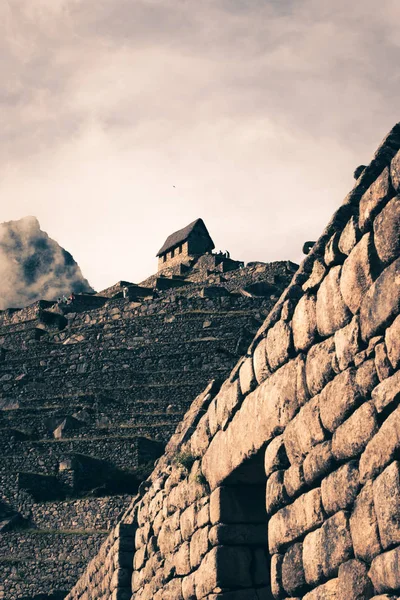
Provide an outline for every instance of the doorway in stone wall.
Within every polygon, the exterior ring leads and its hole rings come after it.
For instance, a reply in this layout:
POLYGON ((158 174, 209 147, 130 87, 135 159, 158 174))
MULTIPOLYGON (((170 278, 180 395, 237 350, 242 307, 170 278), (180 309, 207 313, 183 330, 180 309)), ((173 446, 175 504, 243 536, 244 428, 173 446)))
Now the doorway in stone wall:
POLYGON ((222 599, 227 592, 227 597, 232 598, 232 591, 236 592, 234 596, 235 600, 273 600, 270 584, 270 560, 268 548, 266 500, 266 480, 264 468, 264 460, 265 448, 246 461, 236 470, 212 493, 210 501, 210 514, 212 526, 210 535, 213 545, 218 548, 219 556, 216 562, 217 568, 217 577, 222 599))

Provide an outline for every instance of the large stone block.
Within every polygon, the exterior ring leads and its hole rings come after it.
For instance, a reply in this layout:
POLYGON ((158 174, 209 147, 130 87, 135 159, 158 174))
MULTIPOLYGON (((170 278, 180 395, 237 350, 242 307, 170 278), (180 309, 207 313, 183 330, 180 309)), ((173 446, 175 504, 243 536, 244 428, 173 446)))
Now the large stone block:
POLYGON ((195 579, 196 593, 198 598, 202 598, 211 593, 218 588, 230 588, 251 587, 251 553, 249 549, 244 547, 218 546, 213 548, 204 558, 199 568, 196 572, 195 579))
MULTIPOLYGON (((197 530, 193 535, 190 541, 190 565, 192 569, 196 568, 200 563, 202 559, 206 554, 209 548, 209 541, 208 537, 209 533, 209 527, 204 527, 197 530)), ((183 573, 181 574, 185 574, 189 571, 183 573)))
POLYGON ((304 477, 303 468, 303 464, 294 464, 284 472, 284 485, 287 495, 291 499, 296 497, 306 489, 306 483, 304 477))
POLYGON ((391 200, 375 219, 374 224, 374 241, 378 257, 383 264, 388 264, 400 255, 400 198, 397 196, 391 200))
POLYGON ((336 266, 331 269, 323 281, 318 291, 317 296, 316 315, 318 332, 325 337, 329 336, 347 324, 351 318, 351 313, 344 302, 340 288, 340 284, 341 266, 336 266))
POLYGON ((353 363, 356 355, 360 350, 360 329, 358 316, 355 316, 350 323, 343 328, 337 331, 334 336, 336 353, 340 370, 345 370, 349 365, 353 363))
POLYGON ((271 371, 268 364, 266 348, 267 346, 267 342, 266 338, 262 338, 257 345, 254 351, 253 356, 253 361, 254 373, 258 384, 260 384, 271 375, 271 371))
POLYGON ((285 471, 281 470, 272 473, 267 482, 266 491, 266 510, 269 515, 275 512, 280 508, 287 504, 289 500, 286 491, 284 483, 284 477, 285 471))
POLYGON ((180 547, 174 557, 174 562, 177 575, 186 575, 190 572, 191 568, 190 559, 190 547, 188 542, 184 542, 180 547))
POLYGON ((328 431, 333 432, 357 406, 361 400, 359 389, 355 381, 355 369, 350 368, 335 377, 322 391, 320 395, 320 417, 323 425, 328 431))
POLYGON ((256 387, 257 383, 255 376, 252 357, 247 357, 240 368, 239 374, 240 386, 242 394, 245 395, 249 393, 256 387))
POLYGON ((372 398, 378 412, 382 412, 386 408, 397 403, 400 398, 400 371, 397 371, 393 376, 386 379, 379 384, 372 392, 372 398))
POLYGON ((303 596, 303 600, 337 600, 338 581, 337 577, 320 586, 303 596))
POLYGON ((295 309, 292 321, 293 338, 295 349, 302 351, 307 350, 315 341, 317 334, 316 309, 316 297, 313 295, 304 295, 299 301, 295 309))
POLYGON ((312 449, 305 459, 303 465, 303 471, 305 482, 310 486, 323 477, 332 470, 335 460, 332 451, 332 444, 331 440, 319 444, 312 449))
POLYGON ((306 364, 306 376, 307 384, 310 394, 313 396, 319 393, 324 387, 335 375, 334 365, 335 355, 335 347, 334 338, 332 337, 324 341, 311 347, 307 355, 306 364))
POLYGON ((395 461, 382 472, 375 481, 373 485, 374 505, 377 518, 379 533, 382 546, 385 550, 392 546, 400 543, 400 463, 395 461))
POLYGON ((340 236, 338 246, 341 253, 348 256, 357 243, 359 238, 359 234, 358 225, 355 217, 353 215, 344 228, 340 236))
POLYGON ((291 546, 287 551, 284 556, 282 564, 282 583, 285 590, 289 595, 296 595, 302 591, 306 583, 303 565, 302 555, 303 553, 303 546, 300 542, 291 546))
POLYGON ((317 488, 301 496, 289 506, 283 508, 273 515, 269 522, 269 547, 271 554, 277 553, 280 548, 285 545, 296 540, 303 535, 322 524, 324 519, 324 515, 321 498, 321 490, 317 488))
POLYGON ((379 538, 377 521, 373 499, 373 486, 372 481, 368 481, 364 486, 356 499, 350 521, 350 528, 354 551, 355 556, 364 561, 370 563, 375 556, 379 554, 382 550, 379 538))
POLYGON ((394 321, 392 325, 386 330, 385 336, 385 340, 387 349, 388 357, 394 369, 399 368, 400 364, 400 314, 394 321))
POLYGON ((381 593, 389 591, 398 591, 400 588, 400 546, 392 550, 378 556, 373 560, 370 568, 369 575, 373 583, 376 592, 381 593))
POLYGON ((374 594, 372 583, 368 575, 368 567, 362 562, 354 559, 340 565, 338 575, 338 585, 337 600, 369 600, 374 594))
POLYGON ((374 436, 378 429, 378 424, 376 412, 373 402, 367 402, 355 411, 334 433, 332 440, 332 453, 337 460, 346 460, 357 456, 362 453, 371 438, 374 436))
POLYGON ((284 597, 285 593, 282 582, 282 571, 283 555, 279 554, 274 554, 271 558, 271 590, 274 598, 280 598, 284 597))
POLYGON ((357 367, 356 378, 356 383, 359 389, 362 396, 367 397, 376 386, 380 382, 376 371, 374 359, 370 359, 365 361, 357 367))
POLYGON ((325 511, 329 516, 341 510, 349 509, 354 501, 360 488, 358 467, 356 461, 351 461, 338 469, 329 475, 322 481, 321 486, 322 502, 325 511))
POLYGON ((267 478, 275 471, 287 468, 290 464, 288 459, 284 442, 284 435, 279 435, 270 442, 266 449, 264 462, 265 474, 267 478))
POLYGON ((292 345, 292 334, 290 325, 282 320, 276 323, 268 332, 267 337, 267 352, 268 362, 272 370, 275 370, 285 363, 289 358, 292 345))
POLYGON ((362 232, 366 231, 375 216, 387 201, 388 200, 391 188, 389 173, 389 169, 387 166, 380 175, 372 184, 364 194, 361 199, 359 205, 359 227, 362 232))
POLYGON ((393 373, 393 369, 388 357, 385 343, 381 342, 375 346, 375 358, 374 360, 377 373, 380 381, 388 378, 393 373))
POLYGON ((325 440, 325 434, 321 423, 319 411, 319 396, 316 396, 301 408, 299 412, 287 426, 284 433, 284 441, 287 455, 291 464, 300 463, 315 445, 325 440))
POLYGON ((374 248, 371 231, 362 237, 343 264, 340 281, 340 290, 345 303, 349 307, 353 314, 357 313, 365 294, 371 286, 373 282, 373 266, 375 259, 374 252, 374 248))
POLYGON ((329 240, 326 245, 324 253, 324 261, 326 265, 331 266, 343 262, 345 255, 342 254, 339 249, 339 241, 341 233, 342 232, 336 231, 329 240))
POLYGON ((341 511, 337 513, 325 522, 322 527, 322 566, 325 577, 330 578, 336 576, 340 565, 344 562, 353 557, 353 549, 348 517, 346 513, 341 511))
POLYGON ((366 294, 361 304, 360 315, 361 334, 364 341, 368 340, 373 336, 382 332, 385 327, 400 313, 400 258, 398 258, 381 273, 366 294))
POLYGON ((394 458, 397 451, 400 447, 400 407, 398 407, 383 423, 378 431, 368 443, 361 457, 359 466, 360 472, 360 479, 363 483, 368 479, 376 477, 394 458))
POLYGON ((308 292, 317 289, 325 276, 327 271, 326 267, 322 261, 317 258, 313 263, 311 273, 307 279, 302 286, 303 291, 308 292))

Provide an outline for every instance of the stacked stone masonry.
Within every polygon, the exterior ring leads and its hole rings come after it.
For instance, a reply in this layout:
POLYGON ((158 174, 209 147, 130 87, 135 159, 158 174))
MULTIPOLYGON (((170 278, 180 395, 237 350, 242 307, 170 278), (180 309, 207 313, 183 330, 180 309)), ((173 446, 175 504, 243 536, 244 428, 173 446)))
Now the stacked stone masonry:
MULTIPOLYGON (((97 295, 77 295, 72 305, 41 301, 23 309, 9 309, 0 313, 0 596, 9 600, 61 600, 76 583, 104 543, 114 547, 112 558, 107 560, 107 573, 123 560, 123 568, 130 567, 125 548, 133 549, 132 527, 125 527, 127 516, 115 539, 113 529, 131 503, 140 483, 154 469, 154 464, 193 400, 212 378, 224 380, 289 282, 295 269, 291 262, 259 263, 243 268, 241 264, 210 254, 198 258, 186 272, 185 281, 171 279, 172 274, 138 286, 126 281, 120 282, 97 295), (168 282, 177 282, 180 286, 168 288, 168 282), (123 298, 123 288, 128 288, 128 296, 123 298)), ((103 565, 96 576, 96 581, 102 580, 103 565)), ((108 578, 103 591, 112 584, 108 578)))
MULTIPOLYGON (((113 585, 93 586, 89 571, 68 596, 68 600, 202 600, 370 600, 392 600, 400 596, 400 129, 398 124, 388 135, 275 306, 256 335, 247 352, 222 385, 215 381, 197 398, 169 442, 152 475, 140 486, 138 498, 133 501, 126 521, 134 532, 127 548, 132 561, 125 567, 114 564, 113 585)), ((91 570, 105 570, 107 549, 104 545, 91 570)))

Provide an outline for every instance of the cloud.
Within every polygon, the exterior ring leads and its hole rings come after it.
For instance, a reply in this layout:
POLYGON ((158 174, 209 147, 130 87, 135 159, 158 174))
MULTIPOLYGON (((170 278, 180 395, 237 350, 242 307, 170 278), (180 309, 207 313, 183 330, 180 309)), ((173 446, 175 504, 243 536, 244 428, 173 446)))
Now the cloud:
POLYGON ((1 91, 0 106, 5 125, 0 147, 2 218, 8 219, 34 213, 57 240, 72 250, 98 289, 124 278, 139 281, 155 270, 154 254, 168 234, 200 216, 204 218, 217 246, 229 249, 235 257, 246 260, 298 259, 303 241, 317 236, 352 184, 352 172, 358 164, 368 162, 379 141, 398 119, 399 65, 400 53, 397 30, 400 6, 395 0, 382 0, 379 11, 372 0, 356 3, 328 0, 228 0, 20 0, 3 4, 0 10, 1 91))
POLYGON ((51 300, 63 295, 69 295, 72 291, 77 293, 92 291, 91 287, 83 277, 80 269, 71 255, 62 248, 44 232, 40 230, 40 225, 35 217, 27 217, 17 221, 13 221, 0 224, 0 309, 25 306, 41 298, 51 300))

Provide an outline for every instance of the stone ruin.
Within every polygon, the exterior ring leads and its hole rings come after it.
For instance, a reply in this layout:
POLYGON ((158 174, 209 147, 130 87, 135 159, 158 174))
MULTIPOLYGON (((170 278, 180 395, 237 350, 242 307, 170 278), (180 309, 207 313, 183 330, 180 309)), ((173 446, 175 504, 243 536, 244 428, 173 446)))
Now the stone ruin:
MULTIPOLYGON (((368 165, 359 175, 355 185, 270 311, 266 299, 273 300, 272 290, 294 266, 290 264, 268 279, 270 265, 252 266, 219 274, 217 263, 206 279, 195 272, 190 282, 163 291, 155 301, 136 298, 116 300, 118 285, 101 307, 75 314, 57 333, 49 327, 28 345, 35 355, 22 374, 29 379, 3 378, 4 420, 26 407, 29 421, 33 426, 33 407, 61 415, 75 409, 77 389, 107 396, 107 401, 98 404, 116 429, 137 416, 139 403, 133 401, 134 389, 151 385, 147 365, 154 371, 155 354, 147 361, 145 335, 141 335, 138 369, 113 368, 118 343, 133 344, 129 332, 141 317, 153 316, 151 344, 159 343, 162 332, 153 333, 153 326, 161 317, 167 340, 174 330, 180 350, 177 364, 163 363, 174 384, 184 386, 199 369, 185 368, 186 321, 200 311, 215 310, 201 326, 208 345, 212 320, 228 319, 219 325, 219 340, 236 313, 269 312, 246 348, 241 324, 231 336, 238 342, 235 351, 243 355, 232 368, 227 362, 215 364, 220 353, 211 345, 205 376, 220 370, 191 403, 150 474, 138 487, 112 531, 101 541, 82 537, 80 551, 87 550, 88 566, 65 598, 71 600, 392 600, 400 597, 400 127, 395 125, 368 165), (73 363, 68 350, 77 356, 70 392, 62 413, 57 376, 73 363), (50 362, 40 369, 45 344, 50 362), (207 291, 223 287, 229 294, 207 291), (116 391, 125 389, 124 402, 116 391)), ((61 513, 70 527, 90 513, 77 504, 75 518, 40 499, 41 482, 24 494, 32 516, 40 506, 43 525, 53 515, 61 531, 61 513)), ((25 471, 41 472, 38 449, 44 440, 26 439, 28 427, 19 425, 12 447, 25 471)), ((106 445, 93 443, 93 424, 69 431, 68 444, 75 439, 87 444, 86 461, 105 459, 101 452, 106 445)), ((30 515, 28 528, 15 531, 9 514, 11 532, 1 536, 26 535, 12 546, 22 557, 36 521, 30 515)), ((2 572, 10 582, 7 599, 35 597, 15 583, 5 561, 0 561, 2 572)), ((25 506, 13 487, 10 466, 1 479, 11 488, 6 502, 9 512, 25 506)), ((183 410, 196 386, 167 398, 165 385, 159 399, 183 410)), ((126 453, 130 443, 120 435, 113 459, 122 471, 132 458, 126 453)), ((59 582, 76 558, 64 538, 64 562, 57 556, 59 582)), ((98 524, 105 522, 111 494, 97 510, 98 524)), ((62 470, 45 473, 62 483, 61 473, 74 471, 67 460, 62 470)), ((94 407, 81 401, 73 419, 94 407)), ((57 577, 49 571, 47 594, 54 590, 57 577)), ((20 327, 8 332, 9 339, 22 339, 20 327)), ((159 427, 160 441, 168 439, 173 423, 167 431, 159 427)), ((139 429, 148 442, 156 436, 147 429, 139 429)), ((9 352, 7 348, 1 364, 6 375, 9 352)), ((179 281, 180 274, 166 273, 163 278, 179 281)), ((91 496, 72 500, 72 504, 93 501, 91 496)), ((154 414, 142 428, 155 426, 154 414)), ((140 287, 152 287, 159 274, 140 287)), ((111 426, 103 441, 112 438, 111 426)))

